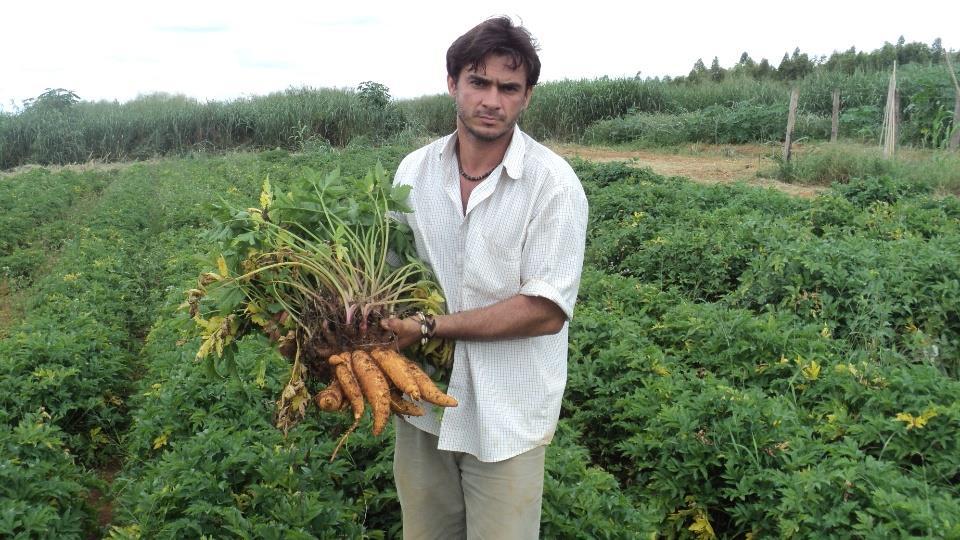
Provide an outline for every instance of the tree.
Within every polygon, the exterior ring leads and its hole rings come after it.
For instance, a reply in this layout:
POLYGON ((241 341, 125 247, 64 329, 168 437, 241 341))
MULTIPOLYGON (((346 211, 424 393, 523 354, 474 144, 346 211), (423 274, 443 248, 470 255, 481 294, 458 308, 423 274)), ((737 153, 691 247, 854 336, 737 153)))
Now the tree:
POLYGON ((23 103, 23 109, 39 108, 61 110, 68 109, 81 100, 75 92, 61 88, 52 89, 48 88, 45 92, 36 97, 25 100, 23 103))
POLYGON ((725 75, 725 70, 720 67, 718 57, 715 56, 712 62, 709 72, 710 79, 715 82, 720 82, 724 79, 725 75))
POLYGON ((937 37, 932 43, 931 48, 931 62, 936 64, 940 63, 944 61, 944 51, 941 38, 937 37))
POLYGON ((757 68, 756 62, 751 58, 747 52, 743 52, 740 57, 739 61, 737 63, 730 71, 736 75, 741 76, 753 76, 757 68))
POLYGON ((790 57, 785 53, 780 65, 777 69, 778 77, 783 80, 798 80, 813 72, 815 66, 806 53, 801 53, 798 46, 790 57))
POLYGON ((695 63, 691 71, 688 76, 688 80, 695 83, 704 80, 707 71, 704 63, 701 57, 695 63))
POLYGON ((753 74, 753 77, 758 80, 767 79, 772 78, 774 71, 773 67, 767 59, 763 58, 758 65, 756 69, 753 74))
POLYGON ((357 87, 357 92, 361 101, 377 109, 385 109, 389 103, 391 98, 388 87, 380 83, 372 81, 366 81, 361 83, 357 87))

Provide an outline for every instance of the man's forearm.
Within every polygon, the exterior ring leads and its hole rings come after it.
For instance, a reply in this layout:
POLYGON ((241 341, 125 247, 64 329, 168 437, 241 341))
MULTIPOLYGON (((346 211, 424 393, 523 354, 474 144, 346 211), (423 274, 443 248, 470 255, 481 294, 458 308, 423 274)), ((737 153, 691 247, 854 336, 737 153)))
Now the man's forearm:
POLYGON ((480 341, 547 335, 559 332, 566 320, 563 310, 553 302, 544 297, 517 295, 486 307, 440 316, 436 319, 436 337, 480 341))

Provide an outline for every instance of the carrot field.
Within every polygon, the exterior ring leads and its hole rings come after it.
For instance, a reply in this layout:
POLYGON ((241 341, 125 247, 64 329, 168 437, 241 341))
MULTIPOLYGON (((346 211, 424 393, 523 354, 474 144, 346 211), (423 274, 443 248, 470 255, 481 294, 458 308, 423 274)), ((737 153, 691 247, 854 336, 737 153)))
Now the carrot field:
MULTIPOLYGON (((902 537, 960 538, 960 228, 960 201, 931 192, 930 186, 883 177, 851 180, 808 200, 746 185, 706 186, 617 162, 599 164, 573 159, 592 205, 583 282, 571 327, 569 376, 558 434, 548 450, 541 534, 543 538, 857 538, 902 537)), ((399 508, 392 480, 392 425, 379 438, 371 435, 369 415, 331 463, 333 447, 351 419, 314 410, 285 437, 273 424, 274 402, 289 375, 289 365, 261 335, 243 338, 235 355, 240 377, 211 376, 194 358, 200 343, 183 303, 198 274, 211 266, 211 204, 254 206, 266 177, 278 192, 309 171, 363 175, 380 161, 390 174, 412 145, 354 145, 293 153, 283 150, 163 159, 111 168, 32 169, 0 177, 0 479, 0 538, 399 538, 399 508)))

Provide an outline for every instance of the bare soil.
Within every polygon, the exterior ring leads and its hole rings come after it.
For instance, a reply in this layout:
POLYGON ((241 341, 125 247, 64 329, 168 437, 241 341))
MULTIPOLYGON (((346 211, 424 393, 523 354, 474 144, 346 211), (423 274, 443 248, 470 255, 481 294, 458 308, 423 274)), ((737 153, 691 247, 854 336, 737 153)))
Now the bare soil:
POLYGON ((812 198, 828 188, 820 186, 790 184, 760 176, 761 171, 770 169, 775 165, 770 158, 773 152, 771 146, 757 145, 703 145, 697 144, 677 149, 629 149, 556 143, 548 145, 561 156, 578 158, 596 162, 624 161, 637 167, 649 167, 658 174, 669 176, 682 176, 699 183, 710 184, 743 182, 748 185, 775 189, 793 196, 812 198))
POLYGON ((22 315, 22 294, 12 291, 10 286, 6 279, 0 279, 0 339, 7 337, 9 328, 12 328, 15 323, 21 319, 22 315))
POLYGON ((42 168, 55 173, 64 170, 68 170, 80 173, 93 170, 100 171, 120 170, 127 168, 136 163, 153 162, 159 161, 156 159, 150 160, 114 162, 110 162, 99 160, 92 160, 87 162, 62 165, 44 165, 28 164, 5 170, 0 170, 0 180, 12 176, 28 172, 35 169, 42 168))

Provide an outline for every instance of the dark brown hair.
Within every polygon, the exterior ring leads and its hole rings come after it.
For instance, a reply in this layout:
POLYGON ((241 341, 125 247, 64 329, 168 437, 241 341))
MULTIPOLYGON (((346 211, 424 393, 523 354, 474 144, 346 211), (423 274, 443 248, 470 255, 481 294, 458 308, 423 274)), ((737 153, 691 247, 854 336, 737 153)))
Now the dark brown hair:
POLYGON ((503 55, 511 58, 510 69, 517 69, 522 66, 526 68, 526 86, 531 87, 537 84, 541 66, 537 51, 538 46, 531 34, 523 26, 515 26, 508 17, 495 17, 484 21, 461 36, 451 45, 447 52, 446 61, 448 75, 456 81, 464 67, 474 70, 482 69, 485 58, 490 54, 503 55))

